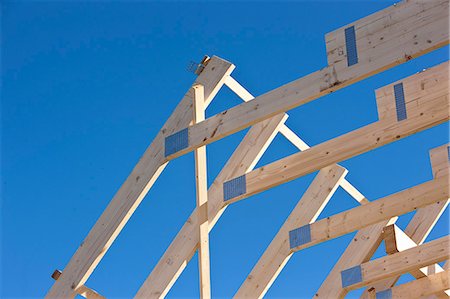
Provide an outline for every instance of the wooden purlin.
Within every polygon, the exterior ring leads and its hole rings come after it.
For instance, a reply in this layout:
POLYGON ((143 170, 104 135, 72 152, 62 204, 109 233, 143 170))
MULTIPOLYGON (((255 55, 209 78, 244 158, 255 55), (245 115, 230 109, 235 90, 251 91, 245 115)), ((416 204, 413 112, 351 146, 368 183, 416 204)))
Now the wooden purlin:
MULTIPOLYGON (((342 287, 341 277, 340 272, 345 269, 369 261, 379 246, 382 240, 382 234, 385 227, 395 223, 398 217, 393 218, 359 230, 324 281, 315 295, 314 298, 344 298, 348 291, 342 287)), ((405 230, 409 237, 418 244, 422 244, 440 216, 448 205, 448 200, 429 205, 418 209, 405 230)), ((437 179, 448 176, 449 160, 443 158, 448 156, 448 144, 430 150, 430 155, 433 177, 437 179)), ((385 289, 393 286, 399 277, 395 277, 383 281, 385 289)), ((362 298, 367 298, 367 291, 362 296, 362 298)), ((377 286, 379 290, 382 287, 377 286)), ((372 288, 373 286, 367 287, 372 288)))
MULTIPOLYGON (((189 90, 169 118, 116 194, 69 262, 63 271, 61 276, 53 285, 45 297, 57 299, 75 297, 77 289, 84 284, 113 242, 146 194, 168 163, 164 156, 164 136, 176 132, 192 123, 192 91, 189 90)), ((224 79, 234 70, 234 65, 217 57, 212 57, 203 71, 197 79, 194 84, 202 84, 205 89, 205 100, 208 104, 223 85, 224 79)))

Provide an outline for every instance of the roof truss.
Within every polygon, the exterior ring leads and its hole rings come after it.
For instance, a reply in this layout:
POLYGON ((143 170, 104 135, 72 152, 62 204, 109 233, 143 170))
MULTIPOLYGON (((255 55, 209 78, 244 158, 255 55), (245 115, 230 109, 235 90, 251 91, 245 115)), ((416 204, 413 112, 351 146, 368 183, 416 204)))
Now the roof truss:
POLYGON ((164 298, 194 254, 198 249, 201 298, 211 298, 209 271, 209 233, 229 205, 245 198, 315 171, 319 172, 234 297, 262 298, 294 252, 351 232, 357 233, 316 294, 319 298, 344 297, 349 290, 367 286, 363 297, 376 297, 383 292, 409 299, 410 290, 421 290, 421 296, 448 296, 448 270, 435 263, 449 259, 448 237, 423 243, 447 206, 449 198, 449 144, 431 150, 432 180, 371 202, 345 178, 348 171, 337 163, 445 122, 449 120, 449 61, 376 90, 376 97, 379 120, 371 124, 311 147, 286 125, 287 111, 380 72, 449 44, 449 3, 445 0, 431 1, 404 1, 326 34, 327 67, 259 96, 254 97, 231 76, 234 65, 218 57, 204 58, 196 71, 197 78, 137 164, 48 292, 46 298, 73 298, 78 294, 90 298, 105 298, 84 285, 87 280, 169 161, 191 151, 195 152, 197 206, 136 294, 136 298, 164 298), (206 145, 248 127, 250 129, 208 190, 206 178, 206 145), (256 169, 255 166, 278 132, 299 149, 297 153, 256 169), (338 187, 342 187, 361 205, 323 220, 315 221, 338 187), (224 84, 245 102, 206 119, 204 111, 224 84), (395 224, 397 217, 412 210, 418 210, 403 233, 395 224), (369 261, 384 238, 388 254, 385 258, 369 261), (418 280, 394 287, 400 275, 409 271, 418 280))

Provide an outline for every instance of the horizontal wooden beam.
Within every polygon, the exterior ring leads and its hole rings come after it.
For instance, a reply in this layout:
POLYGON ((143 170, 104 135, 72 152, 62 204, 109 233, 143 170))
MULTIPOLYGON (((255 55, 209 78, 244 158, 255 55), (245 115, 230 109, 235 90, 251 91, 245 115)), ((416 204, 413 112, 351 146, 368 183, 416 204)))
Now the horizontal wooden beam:
POLYGON ((425 296, 429 296, 441 292, 450 288, 450 271, 443 271, 443 272, 432 274, 428 276, 393 287, 393 288, 382 291, 376 293, 376 298, 390 298, 401 299, 422 298, 425 296))
POLYGON ((289 247, 289 241, 288 234, 291 229, 299 225, 305 225, 315 221, 325 207, 348 171, 339 165, 334 165, 320 170, 306 191, 261 257, 235 295, 234 298, 262 298, 275 280, 290 258, 292 253, 289 247))
MULTIPOLYGON (((358 60, 352 64, 347 61, 332 58, 330 65, 321 70, 294 81, 232 108, 209 118, 202 122, 189 127, 189 144, 175 153, 168 155, 166 159, 172 159, 191 151, 195 148, 218 140, 261 121, 304 104, 375 74, 449 44, 449 31, 448 27, 449 11, 448 0, 426 1, 404 1, 377 13, 377 20, 375 23, 372 16, 363 18, 328 35, 327 41, 332 36, 340 37, 334 43, 336 49, 351 47, 357 51, 358 60), (346 40, 349 32, 354 32, 354 37, 347 40, 354 40, 354 45, 349 45, 346 40), (372 27, 378 38, 373 39, 372 27), (401 14, 401 18, 394 17, 401 14)), ((341 53, 337 50, 339 56, 347 57, 345 52, 341 53)))
POLYGON ((300 227, 294 230, 290 231, 290 246, 294 252, 349 233, 393 217, 401 215, 436 202, 445 201, 449 199, 448 177, 444 177, 423 183, 405 190, 371 202, 363 206, 356 207, 347 211, 328 217, 306 226, 300 227), (305 234, 309 237, 307 238, 298 239, 297 236, 305 234))
MULTIPOLYGON (((208 190, 208 213, 210 230, 212 229, 224 210, 221 188, 224 181, 234 176, 243 174, 254 168, 260 158, 277 134, 281 126, 288 117, 285 115, 278 115, 270 119, 257 124, 250 129, 234 152, 213 183, 208 190)), ((197 229, 198 223, 197 210, 195 209, 185 223, 150 274, 140 288, 135 297, 138 298, 164 298, 176 280, 182 272, 198 248, 199 236, 197 229)))
POLYGON ((348 290, 352 290, 369 285, 377 281, 406 273, 415 269, 424 267, 450 258, 449 245, 450 237, 446 236, 395 254, 373 260, 345 270, 341 272, 342 282, 342 286, 348 290))
POLYGON ((322 143, 302 152, 297 153, 254 170, 240 177, 236 177, 224 183, 224 202, 232 203, 325 167, 382 146, 449 120, 449 63, 446 62, 432 68, 404 79, 400 81, 377 90, 377 100, 379 109, 382 104, 385 109, 394 110, 398 99, 396 90, 400 85, 404 107, 403 113, 408 117, 399 120, 396 115, 386 115, 379 121, 322 143))
MULTIPOLYGON (((192 123, 192 90, 190 89, 185 95, 165 124, 146 151, 95 224, 85 239, 81 244, 65 268, 60 278, 53 285, 47 294, 46 298, 58 299, 75 297, 75 290, 85 283, 113 242, 168 163, 165 157, 165 141, 164 136, 178 131, 192 123)), ((225 79, 234 70, 234 65, 217 57, 212 57, 203 71, 197 78, 194 84, 202 84, 205 88, 205 101, 209 102, 216 94, 222 86, 225 79)))

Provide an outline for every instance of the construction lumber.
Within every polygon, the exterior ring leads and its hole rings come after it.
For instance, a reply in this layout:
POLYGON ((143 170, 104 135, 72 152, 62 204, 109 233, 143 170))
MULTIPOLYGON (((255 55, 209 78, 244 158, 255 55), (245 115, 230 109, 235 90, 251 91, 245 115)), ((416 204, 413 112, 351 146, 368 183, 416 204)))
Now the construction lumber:
POLYGON ((312 147, 305 151, 297 153, 254 170, 240 177, 236 177, 224 183, 224 202, 232 203, 315 171, 327 166, 350 158, 395 141, 449 120, 449 63, 446 62, 432 68, 382 88, 376 91, 378 108, 389 111, 396 108, 398 100, 403 100, 404 108, 399 110, 403 119, 399 119, 398 115, 387 114, 378 121, 312 147), (401 88, 401 96, 398 96, 397 87, 401 88))
MULTIPOLYGON (((198 148, 194 151, 196 184, 196 207, 199 223, 198 227, 199 237, 198 260, 199 266, 200 298, 205 299, 211 298, 210 265, 209 240, 208 205, 207 178, 207 166, 206 145, 198 148)), ((194 85, 193 112, 193 122, 196 123, 205 119, 205 111, 204 88, 202 85, 194 85)))
MULTIPOLYGON (((278 115, 273 118, 260 123, 252 127, 243 139, 208 190, 208 205, 210 224, 210 231, 224 210, 221 187, 223 182, 234 176, 243 174, 254 168, 257 163, 278 132, 280 127, 286 121, 287 115, 278 115)), ((135 297, 138 298, 164 298, 189 261, 197 250, 199 239, 197 228, 198 224, 198 219, 195 209, 152 271, 140 288, 135 297)))
POLYGON ((255 98, 255 99, 222 112, 188 128, 189 132, 189 144, 168 156, 170 160, 191 151, 195 148, 218 140, 261 121, 304 104, 375 74, 449 44, 449 5, 447 0, 437 1, 404 1, 374 14, 343 27, 331 33, 326 36, 329 65, 323 69, 289 83, 255 98), (351 49, 350 54, 342 49, 351 49))
MULTIPOLYGON (((305 142, 296 134, 285 124, 280 128, 279 134, 281 134, 296 147, 301 151, 307 150, 311 147, 305 142)), ((225 85, 227 86, 245 102, 247 102, 254 99, 253 95, 249 92, 231 76, 228 76, 225 81, 225 85)), ((340 181, 340 186, 356 200, 360 203, 366 203, 368 202, 364 195, 359 192, 360 191, 344 178, 340 181)))
POLYGON ((406 250, 395 254, 370 261, 342 271, 341 273, 342 281, 342 287, 348 290, 352 290, 369 285, 377 281, 387 278, 400 275, 419 268, 448 259, 450 257, 449 246, 450 237, 446 236, 406 250))
POLYGON ((450 288, 450 271, 444 271, 434 274, 412 281, 399 285, 393 287, 393 288, 382 291, 376 293, 377 298, 385 298, 408 299, 415 299, 422 298, 442 292, 450 288))
POLYGON ((344 298, 348 291, 342 288, 340 272, 343 270, 370 260, 371 257, 379 246, 382 240, 382 231, 385 226, 394 223, 398 219, 395 216, 394 218, 380 222, 374 225, 369 226, 359 230, 355 237, 353 238, 348 246, 324 281, 319 289, 313 298, 337 298, 341 299, 344 298))
MULTIPOLYGON (((385 244, 387 254, 394 254, 417 246, 417 244, 397 226, 394 224, 385 228, 383 232, 383 236, 385 244)), ((435 273, 439 273, 445 270, 438 264, 434 264, 419 269, 415 269, 409 272, 411 275, 417 279, 419 279, 435 273)), ((445 288, 439 295, 443 298, 448 298, 447 290, 445 288)), ((380 287, 379 290, 383 290, 380 287)))
MULTIPOLYGON (((385 227, 394 223, 398 217, 393 218, 359 230, 324 281, 314 297, 317 298, 344 298, 348 291, 342 287, 340 272, 343 270, 365 262, 369 261, 379 246, 383 237, 382 233, 385 227)), ((405 230, 409 237, 419 244, 423 243, 439 217, 448 205, 448 200, 426 206, 418 209, 405 230)), ((444 161, 443 157, 448 157, 448 145, 444 145, 430 150, 430 155, 432 170, 435 179, 447 175, 449 167, 448 158, 444 161), (443 171, 446 166, 447 171, 443 171)), ((375 286, 379 290, 388 288, 394 285, 398 278, 390 278, 379 283, 385 283, 384 287, 376 285, 375 286)), ((368 294, 365 292, 361 298, 366 298, 368 294)), ((374 286, 369 286, 368 289, 373 289, 374 286)))
MULTIPOLYGON (((441 201, 418 209, 410 222, 405 229, 405 236, 409 238, 416 244, 422 244, 448 205, 450 200, 441 201)), ((434 178, 449 177, 450 162, 449 149, 449 144, 445 144, 436 148, 435 148, 430 151, 430 160, 432 168, 432 173, 434 178)), ((395 285, 400 276, 381 281, 367 288, 373 288, 380 290, 388 289, 395 285)), ((365 298, 367 294, 365 292, 361 298, 365 298)), ((421 275, 417 271, 413 274, 421 275)), ((421 269, 425 271, 428 269, 421 269)), ((444 298, 446 296, 439 296, 444 298)), ((447 183, 447 189, 448 187, 448 181, 447 183)))
MULTIPOLYGON (((165 140, 164 136, 173 134, 192 123, 192 90, 190 89, 169 118, 116 194, 69 262, 62 273, 61 277, 54 283, 45 298, 75 298, 75 290, 84 284, 142 200, 165 167, 168 161, 165 157, 165 140)), ((197 78, 194 84, 200 84, 204 86, 204 100, 209 103, 222 86, 225 79, 234 69, 234 65, 217 57, 212 57, 202 72, 197 78)))
MULTIPOLYGON (((88 299, 107 299, 94 290, 84 285, 83 285, 76 289, 76 294, 88 299)), ((58 280, 62 273, 60 270, 55 270, 51 277, 55 280, 58 280)))
POLYGON ((443 177, 410 188, 375 201, 369 203, 329 217, 311 224, 297 228, 289 232, 290 238, 290 247, 294 252, 349 233, 370 225, 401 215, 436 202, 447 201, 450 196, 447 183, 449 178, 443 177), (308 237, 301 237, 304 235, 308 237))
POLYGON ((292 253, 289 247, 289 241, 288 234, 291 229, 299 225, 304 225, 315 221, 325 207, 348 171, 337 164, 323 169, 319 172, 276 235, 234 297, 237 298, 262 298, 291 257, 292 253))

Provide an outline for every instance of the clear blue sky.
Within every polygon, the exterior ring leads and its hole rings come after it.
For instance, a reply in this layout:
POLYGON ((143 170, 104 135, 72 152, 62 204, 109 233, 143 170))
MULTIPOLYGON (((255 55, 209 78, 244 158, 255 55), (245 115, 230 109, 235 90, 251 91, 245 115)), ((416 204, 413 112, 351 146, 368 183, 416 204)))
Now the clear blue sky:
MULTIPOLYGON (((1 297, 42 298, 53 282, 50 276, 55 268, 63 269, 96 220, 195 78, 186 68, 189 61, 201 59, 204 54, 217 55, 237 65, 234 77, 257 95, 326 66, 324 34, 390 5, 394 1, 350 2, 212 2, 77 2, 73 1, 21 2, 2 1, 2 56, 1 125, 2 129, 1 254, 1 297)), ((195 206, 193 155, 191 153, 171 162, 86 284, 108 297, 125 298, 133 296, 195 206)), ((230 298, 237 290, 313 178, 312 174, 237 203, 229 208, 211 233, 211 257, 213 297, 230 298)), ((449 51, 446 47, 291 111, 287 124, 309 144, 314 145, 377 120, 374 89, 447 60, 449 51)), ((350 171, 347 178, 372 200, 431 179, 428 150, 448 141, 448 125, 444 124, 341 163, 350 171)), ((267 294, 269 298, 311 298, 352 237, 351 234, 295 254, 267 294)), ((209 180, 213 180, 243 135, 244 131, 208 146, 209 180)), ((195 256, 169 294, 169 298, 198 297, 197 261, 195 256)), ((296 151, 282 136, 278 136, 258 165, 263 165, 296 151)), ((320 218, 357 206, 353 200, 340 188, 320 218)), ((225 88, 206 112, 211 115, 239 103, 238 98, 225 88)), ((447 211, 429 237, 434 239, 448 233, 447 211)), ((411 214, 398 221, 404 228, 411 214)))

